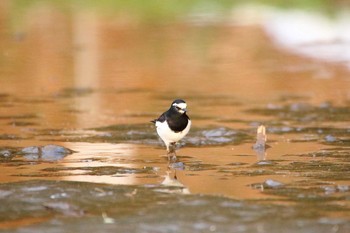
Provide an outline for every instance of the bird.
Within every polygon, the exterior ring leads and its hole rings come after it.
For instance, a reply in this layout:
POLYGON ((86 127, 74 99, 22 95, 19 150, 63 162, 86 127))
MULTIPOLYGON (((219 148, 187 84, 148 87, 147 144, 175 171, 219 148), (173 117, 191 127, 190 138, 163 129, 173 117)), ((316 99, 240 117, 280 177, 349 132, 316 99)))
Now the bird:
POLYGON ((186 113, 187 113, 187 104, 184 100, 180 99, 175 99, 171 104, 169 109, 163 113, 156 119, 150 121, 155 124, 157 133, 162 140, 166 146, 167 151, 169 160, 176 160, 175 144, 187 135, 191 127, 191 121, 189 117, 186 113))

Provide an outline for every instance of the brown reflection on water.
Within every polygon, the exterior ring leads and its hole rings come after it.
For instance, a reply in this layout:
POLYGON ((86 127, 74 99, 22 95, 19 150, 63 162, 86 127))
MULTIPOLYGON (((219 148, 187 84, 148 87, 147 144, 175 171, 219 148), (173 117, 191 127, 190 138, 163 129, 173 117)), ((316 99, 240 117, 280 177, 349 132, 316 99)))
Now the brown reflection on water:
MULTIPOLYGON (((275 103, 288 96, 314 104, 330 101, 336 105, 343 105, 349 102, 350 96, 349 72, 341 66, 324 63, 288 54, 276 48, 258 26, 239 26, 219 25, 197 26, 184 23, 169 25, 149 25, 126 23, 118 17, 104 16, 95 12, 76 8, 68 12, 63 12, 54 7, 44 3, 26 10, 16 21, 15 27, 11 27, 10 3, 0 5, 1 19, 0 47, 1 51, 0 70, 0 93, 5 95, 0 106, 0 134, 13 134, 20 138, 13 140, 0 140, 0 147, 18 147, 51 143, 59 144, 80 152, 55 163, 34 163, 12 167, 5 163, 1 164, 0 182, 6 182, 24 179, 58 179, 127 184, 161 183, 168 170, 166 159, 162 158, 164 150, 152 145, 73 143, 63 136, 51 136, 52 141, 41 135, 40 130, 54 129, 76 131, 85 129, 112 125, 144 123, 157 116, 168 107, 169 101, 178 97, 188 98, 190 112, 195 128, 205 129, 210 126, 223 126, 241 129, 254 128, 245 122, 220 120, 262 121, 270 118, 249 114, 243 110, 275 103), (59 166, 70 167, 103 166, 107 165, 140 168, 147 166, 158 168, 152 175, 136 174, 91 176, 77 169, 66 175, 54 174, 42 177, 42 169, 59 166), (20 117, 29 115, 35 116, 29 119, 20 117), (23 122, 32 123, 23 127, 23 122)), ((181 160, 188 164, 198 161, 202 164, 215 165, 211 168, 197 171, 185 170, 176 172, 177 179, 194 193, 205 193, 222 194, 238 198, 257 198, 262 197, 259 191, 252 189, 247 185, 265 180, 268 176, 233 176, 232 162, 246 164, 238 169, 245 171, 259 160, 249 143, 237 146, 203 147, 184 148, 179 152, 181 160)), ((274 143, 267 153, 267 159, 281 159, 283 155, 307 153, 325 148, 316 142, 290 144, 286 139, 294 136, 287 134, 283 136, 272 135, 274 143)), ((287 183, 298 178, 284 174, 274 178, 287 183)), ((345 127, 346 123, 341 122, 339 127, 345 127)))

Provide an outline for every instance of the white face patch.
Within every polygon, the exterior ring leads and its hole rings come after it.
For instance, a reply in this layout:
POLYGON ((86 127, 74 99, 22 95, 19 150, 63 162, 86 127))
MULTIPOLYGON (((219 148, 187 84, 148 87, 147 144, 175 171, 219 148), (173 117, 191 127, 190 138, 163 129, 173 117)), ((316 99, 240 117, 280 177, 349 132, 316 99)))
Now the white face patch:
POLYGON ((172 105, 181 109, 177 111, 179 111, 179 112, 183 114, 186 110, 187 106, 187 104, 185 103, 175 103, 172 105))

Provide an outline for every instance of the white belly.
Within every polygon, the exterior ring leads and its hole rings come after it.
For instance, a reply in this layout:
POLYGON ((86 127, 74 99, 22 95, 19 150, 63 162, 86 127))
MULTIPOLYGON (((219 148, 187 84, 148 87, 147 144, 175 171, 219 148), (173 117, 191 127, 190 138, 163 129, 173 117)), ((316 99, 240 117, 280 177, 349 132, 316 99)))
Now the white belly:
POLYGON ((183 138, 189 131, 191 126, 191 122, 190 119, 186 127, 183 131, 174 133, 169 127, 167 122, 166 121, 162 122, 156 122, 156 128, 157 132, 160 137, 167 145, 170 143, 177 142, 183 138))

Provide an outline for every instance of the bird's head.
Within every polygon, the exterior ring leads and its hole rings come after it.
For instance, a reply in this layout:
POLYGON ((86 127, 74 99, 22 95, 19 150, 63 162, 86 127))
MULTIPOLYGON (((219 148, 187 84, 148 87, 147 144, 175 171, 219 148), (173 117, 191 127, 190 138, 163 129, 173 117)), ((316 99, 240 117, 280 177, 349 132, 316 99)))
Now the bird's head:
POLYGON ((171 108, 180 113, 183 114, 187 111, 187 105, 185 101, 181 99, 178 99, 174 100, 171 106, 171 108))

